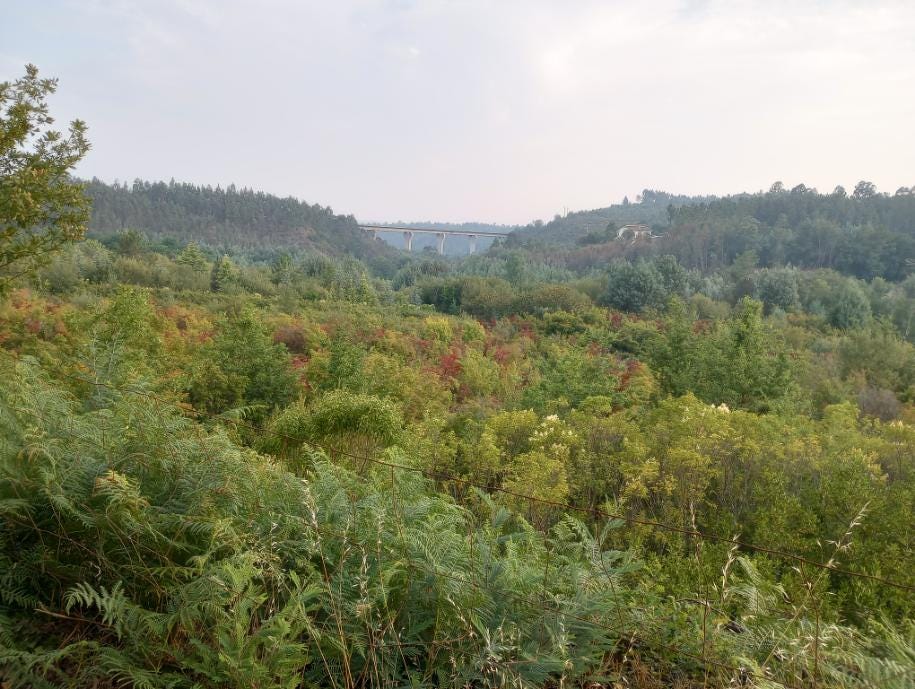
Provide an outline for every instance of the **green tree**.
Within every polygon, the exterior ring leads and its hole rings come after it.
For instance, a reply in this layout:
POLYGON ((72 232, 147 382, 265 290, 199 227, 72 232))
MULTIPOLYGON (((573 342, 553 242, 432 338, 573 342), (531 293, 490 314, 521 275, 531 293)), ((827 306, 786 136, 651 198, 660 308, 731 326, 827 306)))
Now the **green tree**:
POLYGON ((287 406, 298 393, 297 378, 291 366, 290 358, 285 346, 274 342, 270 334, 252 310, 245 310, 224 320, 216 336, 196 352, 187 387, 191 402, 197 407, 216 414, 243 406, 248 407, 248 414, 256 422, 263 420, 273 409, 287 406))
POLYGON ((139 256, 144 250, 146 243, 146 238, 142 233, 135 229, 127 229, 118 235, 115 245, 116 252, 124 256, 134 258, 139 256))
POLYGON ((777 307, 785 311, 789 311, 795 308, 799 301, 798 285, 795 271, 788 269, 768 269, 757 274, 757 295, 769 313, 777 307))
POLYGON ((680 396, 692 389, 696 374, 698 338, 693 331, 693 319, 680 299, 673 299, 670 303, 662 332, 659 337, 649 341, 646 352, 653 372, 657 375, 662 391, 671 395, 680 396))
MULTIPOLYGON (((157 368, 162 350, 162 343, 157 328, 157 320, 147 292, 141 289, 121 285, 116 288, 111 299, 98 307, 80 327, 91 336, 76 354, 79 362, 86 367, 97 382, 107 384, 124 385, 152 373, 157 368)), ((93 391, 96 398, 108 396, 110 392, 101 386, 93 391)))
POLYGON ((518 251, 510 253, 506 260, 504 268, 505 278, 510 284, 516 287, 523 285, 526 280, 527 266, 527 262, 518 251))
POLYGON ((50 253, 82 237, 89 214, 89 203, 83 192, 83 186, 72 181, 70 172, 89 150, 85 124, 78 119, 72 122, 66 135, 51 128, 54 120, 49 113, 46 97, 56 91, 57 80, 39 78, 35 65, 26 65, 26 76, 13 82, 0 82, 0 289, 7 289, 11 279, 28 272, 48 260, 50 253))
POLYGON ((748 250, 743 252, 736 257, 731 265, 726 272, 733 286, 732 291, 732 298, 736 301, 747 296, 752 296, 755 291, 754 271, 758 263, 758 254, 753 250, 748 250))
POLYGON ((196 272, 203 272, 206 268, 208 263, 205 255, 196 242, 189 242, 175 259, 177 263, 188 266, 196 272))
POLYGON ((876 186, 871 182, 863 180, 857 183, 853 192, 853 198, 860 199, 873 198, 877 193, 876 186))
POLYGON ((291 282, 294 274, 294 267, 292 259, 289 254, 284 252, 276 258, 271 267, 271 281, 275 284, 287 284, 291 282))
POLYGON ((675 256, 671 255, 663 255, 654 260, 654 266, 660 278, 661 283, 665 291, 668 298, 672 296, 685 296, 688 283, 688 276, 686 271, 680 264, 675 256))
POLYGON ((234 264, 227 255, 224 255, 214 263, 211 273, 211 290, 215 292, 221 292, 225 291, 237 282, 238 272, 234 264))
POLYGON ((856 283, 849 280, 844 280, 828 294, 826 307, 828 320, 834 327, 842 329, 851 329, 863 327, 871 318, 871 309, 869 301, 865 293, 856 283))
POLYGON ((702 399, 713 404, 724 403, 730 406, 761 411, 768 410, 772 403, 785 397, 791 390, 792 374, 784 345, 764 327, 762 319, 762 303, 746 297, 740 301, 736 315, 719 326, 714 333, 700 342, 698 355, 700 359, 694 379, 693 388, 702 399))
POLYGON ((651 264, 643 260, 635 264, 624 262, 614 264, 610 269, 605 297, 606 303, 620 310, 637 313, 649 308, 655 308, 663 305, 664 293, 664 288, 661 277, 651 264))

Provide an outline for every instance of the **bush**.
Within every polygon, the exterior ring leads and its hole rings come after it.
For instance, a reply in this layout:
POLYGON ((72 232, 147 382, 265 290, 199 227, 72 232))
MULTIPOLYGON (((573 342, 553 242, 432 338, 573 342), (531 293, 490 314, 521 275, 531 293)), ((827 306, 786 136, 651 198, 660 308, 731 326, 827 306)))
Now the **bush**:
POLYGON ((635 264, 624 262, 614 264, 610 269, 606 294, 604 299, 605 303, 613 307, 627 312, 638 313, 650 308, 661 308, 665 300, 665 293, 661 278, 652 265, 643 260, 635 264))
POLYGON ((756 294, 763 303, 768 314, 775 309, 781 309, 786 312, 795 309, 799 303, 799 297, 796 273, 789 269, 767 269, 756 274, 756 294))
POLYGON ((849 281, 843 281, 839 286, 830 292, 826 306, 827 318, 834 327, 847 330, 862 327, 867 324, 871 316, 871 310, 869 301, 863 290, 856 283, 849 281))
POLYGON ((901 404, 892 391, 867 386, 858 393, 857 400, 858 406, 862 415, 876 418, 885 422, 893 420, 899 417, 902 408, 901 404))
POLYGON ((590 298, 578 290, 564 284, 552 284, 541 286, 521 294, 517 301, 516 311, 520 313, 530 313, 538 315, 542 315, 550 311, 562 311, 574 313, 584 311, 593 305, 590 298))

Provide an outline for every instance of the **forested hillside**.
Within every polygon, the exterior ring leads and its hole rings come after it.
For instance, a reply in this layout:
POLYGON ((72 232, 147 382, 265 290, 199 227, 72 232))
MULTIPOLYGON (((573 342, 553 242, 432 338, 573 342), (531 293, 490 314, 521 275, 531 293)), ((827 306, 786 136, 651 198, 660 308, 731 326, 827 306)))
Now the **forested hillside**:
POLYGON ((108 237, 129 229, 141 231, 151 240, 170 242, 179 247, 191 242, 223 252, 242 252, 255 257, 270 258, 285 250, 321 252, 333 256, 353 255, 382 269, 390 259, 390 252, 358 228, 353 217, 334 214, 332 209, 317 204, 311 205, 291 197, 283 198, 230 185, 226 189, 200 186, 185 183, 136 181, 132 184, 105 184, 97 179, 86 183, 86 194, 93 204, 89 227, 90 236, 108 237))
POLYGON ((715 197, 693 197, 646 189, 632 203, 627 197, 619 204, 592 210, 570 212, 563 215, 558 215, 548 222, 536 221, 517 230, 518 239, 534 244, 559 245, 594 244, 614 238, 619 227, 631 223, 642 223, 659 228, 668 224, 670 220, 670 209, 710 201, 715 197))
POLYGON ((826 195, 800 185, 789 192, 778 187, 764 194, 745 195, 678 209, 673 215, 668 238, 656 250, 676 255, 685 265, 706 270, 729 265, 740 255, 752 251, 762 266, 768 267, 787 264, 803 268, 831 268, 862 279, 884 278, 896 282, 909 274, 915 254, 915 190, 903 187, 891 195, 879 194, 869 182, 860 182, 850 196, 840 187, 826 195))
POLYGON ((464 260, 403 253, 378 267, 390 250, 366 243, 350 220, 323 209, 252 193, 149 183, 129 188, 74 183, 69 172, 89 149, 81 122, 59 137, 41 115, 53 86, 33 69, 0 92, 0 325, 0 688, 89 687, 104 689, 608 688, 911 689, 915 676, 915 278, 880 243, 855 243, 863 273, 837 251, 821 263, 794 263, 771 249, 777 239, 800 255, 805 222, 819 216, 841 236, 874 231, 903 252, 911 233, 910 198, 816 196, 778 192, 675 210, 669 244, 604 241, 614 260, 595 250, 587 260, 515 240, 464 260), (715 238, 705 253, 683 254, 698 231, 715 238), (93 201, 97 237, 83 237, 93 201), (269 247, 251 237, 268 226, 269 247), (55 145, 30 147, 31 134, 55 145))
POLYGON ((762 267, 829 268, 861 279, 883 278, 894 282, 904 279, 909 273, 915 253, 915 191, 903 186, 890 195, 877 192, 873 185, 862 180, 849 195, 841 186, 824 195, 801 184, 789 191, 776 183, 769 192, 712 199, 674 197, 662 193, 644 192, 640 202, 558 219, 533 231, 518 232, 519 245, 527 248, 535 257, 548 257, 552 264, 580 270, 604 264, 614 259, 674 255, 682 265, 708 273, 725 268, 740 258, 762 267), (647 223, 661 238, 653 240, 617 241, 616 230, 626 223, 647 223))

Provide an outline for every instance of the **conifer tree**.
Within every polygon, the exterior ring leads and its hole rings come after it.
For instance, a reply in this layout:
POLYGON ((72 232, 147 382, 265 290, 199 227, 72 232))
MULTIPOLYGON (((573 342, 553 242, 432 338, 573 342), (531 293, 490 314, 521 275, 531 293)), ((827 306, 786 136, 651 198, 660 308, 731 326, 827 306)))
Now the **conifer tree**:
POLYGON ((7 288, 11 279, 28 272, 48 260, 50 254, 64 245, 82 237, 89 217, 89 203, 83 193, 83 186, 73 182, 69 173, 89 150, 85 124, 79 120, 72 121, 66 135, 51 128, 55 120, 49 113, 46 98, 56 90, 57 80, 40 78, 36 66, 26 65, 26 75, 17 81, 0 83, 0 289, 7 288))
POLYGON ((211 273, 211 290, 215 292, 220 292, 224 291, 235 281, 237 273, 235 265, 227 255, 223 255, 213 266, 211 273))
POLYGON ((201 272, 205 270, 207 265, 207 259, 197 243, 189 242, 176 258, 177 263, 188 266, 197 272, 201 272))

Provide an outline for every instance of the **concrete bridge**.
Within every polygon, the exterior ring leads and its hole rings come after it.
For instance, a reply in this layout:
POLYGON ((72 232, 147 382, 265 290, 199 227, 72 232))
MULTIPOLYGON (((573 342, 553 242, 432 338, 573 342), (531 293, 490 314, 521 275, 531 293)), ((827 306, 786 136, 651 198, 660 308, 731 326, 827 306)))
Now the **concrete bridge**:
POLYGON ((445 230, 435 229, 388 226, 369 225, 358 225, 364 231, 372 233, 373 238, 377 239, 380 232, 389 232, 393 233, 402 232, 405 242, 407 252, 412 251, 412 242, 415 234, 429 234, 437 236, 437 250, 438 254, 444 254, 444 244, 447 236, 463 236, 469 238, 469 254, 475 253, 477 237, 494 238, 506 238, 509 233, 500 233, 477 231, 445 230))

